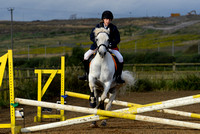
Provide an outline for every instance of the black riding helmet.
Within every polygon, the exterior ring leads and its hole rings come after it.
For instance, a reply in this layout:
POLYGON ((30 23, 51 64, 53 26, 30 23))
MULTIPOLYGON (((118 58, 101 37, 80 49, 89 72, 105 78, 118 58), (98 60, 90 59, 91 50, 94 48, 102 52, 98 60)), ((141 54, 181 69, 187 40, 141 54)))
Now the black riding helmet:
POLYGON ((103 12, 102 15, 101 19, 103 20, 104 19, 108 19, 113 20, 113 15, 111 11, 106 10, 106 11, 103 12))

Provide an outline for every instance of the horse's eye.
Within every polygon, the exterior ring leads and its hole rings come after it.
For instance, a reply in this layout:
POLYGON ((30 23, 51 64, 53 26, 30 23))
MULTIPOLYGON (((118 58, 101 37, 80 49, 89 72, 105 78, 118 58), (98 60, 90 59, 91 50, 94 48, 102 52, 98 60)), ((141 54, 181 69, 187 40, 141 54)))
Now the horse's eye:
POLYGON ((96 43, 98 40, 99 39, 96 39, 96 43))

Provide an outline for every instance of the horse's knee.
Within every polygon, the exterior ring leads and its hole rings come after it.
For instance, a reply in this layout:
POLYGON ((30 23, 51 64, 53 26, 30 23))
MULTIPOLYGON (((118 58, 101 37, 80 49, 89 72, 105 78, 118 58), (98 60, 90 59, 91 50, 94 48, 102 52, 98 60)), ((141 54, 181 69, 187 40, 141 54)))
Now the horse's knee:
POLYGON ((90 104, 91 107, 94 108, 96 107, 97 103, 96 97, 94 97, 94 92, 91 92, 89 100, 90 104))

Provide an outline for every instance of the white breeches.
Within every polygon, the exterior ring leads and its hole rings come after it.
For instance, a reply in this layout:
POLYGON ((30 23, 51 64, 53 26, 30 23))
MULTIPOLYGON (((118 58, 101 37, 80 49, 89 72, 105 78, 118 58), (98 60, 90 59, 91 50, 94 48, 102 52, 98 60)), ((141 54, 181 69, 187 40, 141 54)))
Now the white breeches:
MULTIPOLYGON (((110 49, 111 52, 116 56, 120 63, 124 62, 123 61, 123 58, 119 51, 118 50, 114 50, 110 49)), ((93 50, 89 49, 84 55, 84 60, 88 60, 91 55, 97 51, 95 50, 93 50)))
POLYGON ((96 49, 94 50, 89 49, 84 55, 84 60, 88 60, 91 55, 96 52, 96 49))
POLYGON ((123 61, 123 58, 121 54, 118 50, 112 50, 111 48, 111 51, 117 58, 120 63, 124 62, 123 61))

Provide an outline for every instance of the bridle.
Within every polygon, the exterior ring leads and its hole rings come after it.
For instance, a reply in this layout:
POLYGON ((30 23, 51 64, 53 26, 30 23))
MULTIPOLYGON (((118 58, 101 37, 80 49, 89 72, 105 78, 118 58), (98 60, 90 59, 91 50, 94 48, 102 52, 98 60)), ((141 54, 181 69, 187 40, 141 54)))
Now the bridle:
MULTIPOLYGON (((99 54, 99 49, 101 46, 105 47, 107 52, 110 52, 108 46, 104 45, 106 44, 101 44, 97 47, 97 51, 99 54)), ((108 36, 109 38, 109 34, 105 32, 99 32, 96 37, 98 36, 98 34, 102 33, 106 33, 108 36)), ((97 43, 96 42, 96 44, 97 44, 97 43)))

